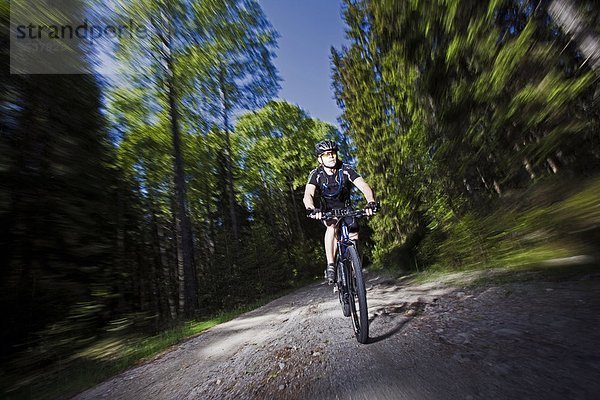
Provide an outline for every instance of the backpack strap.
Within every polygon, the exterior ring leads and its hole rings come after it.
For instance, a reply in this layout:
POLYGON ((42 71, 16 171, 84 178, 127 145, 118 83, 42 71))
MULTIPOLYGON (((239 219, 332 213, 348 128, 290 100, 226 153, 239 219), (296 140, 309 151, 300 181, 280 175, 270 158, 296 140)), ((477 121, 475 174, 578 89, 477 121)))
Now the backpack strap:
MULTIPOLYGON (((338 172, 338 176, 339 186, 336 192, 332 194, 326 194, 327 185, 323 182, 324 180, 325 179, 321 179, 320 186, 321 184, 321 195, 328 198, 333 198, 339 195, 343 189, 344 183, 344 175, 343 170, 344 164, 342 163, 340 167, 338 172)), ((320 174, 321 173, 325 174, 324 168, 321 168, 320 174)))

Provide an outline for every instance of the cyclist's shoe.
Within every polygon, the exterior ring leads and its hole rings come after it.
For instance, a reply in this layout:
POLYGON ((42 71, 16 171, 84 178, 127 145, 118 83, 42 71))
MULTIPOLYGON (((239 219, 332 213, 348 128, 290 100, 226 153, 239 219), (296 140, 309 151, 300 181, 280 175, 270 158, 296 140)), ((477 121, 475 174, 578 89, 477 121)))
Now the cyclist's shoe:
POLYGON ((329 263, 325 272, 325 277, 329 285, 333 284, 335 281, 335 264, 331 263, 330 265, 329 263))

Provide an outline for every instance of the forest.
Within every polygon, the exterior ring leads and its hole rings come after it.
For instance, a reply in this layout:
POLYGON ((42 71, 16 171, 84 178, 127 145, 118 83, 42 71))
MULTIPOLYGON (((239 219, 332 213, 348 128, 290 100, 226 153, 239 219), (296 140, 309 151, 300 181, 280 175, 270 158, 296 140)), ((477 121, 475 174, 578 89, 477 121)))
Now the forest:
MULTIPOLYGON (((314 118, 298 106, 276 99, 282 81, 274 65, 278 36, 256 0, 114 0, 110 11, 94 5, 84 12, 110 15, 118 21, 143 21, 149 35, 119 38, 113 57, 122 74, 114 81, 97 74, 22 74, 10 72, 10 1, 1 2, 0 186, 0 312, 4 319, 0 340, 0 362, 20 376, 30 371, 73 362, 90 344, 112 335, 154 335, 193 320, 200 320, 289 290, 323 276, 322 227, 306 218, 302 198, 308 173, 318 165, 312 149, 317 141, 330 138, 341 144, 341 156, 367 178, 381 203, 381 212, 363 227, 366 268, 387 268, 415 271, 458 270, 534 262, 550 257, 598 254, 597 240, 600 236, 600 82, 600 6, 595 1, 543 0, 344 0, 340 3, 349 45, 331 49, 332 90, 341 110, 341 129, 314 118)), ((71 49, 71 58, 91 69, 96 61, 84 46, 71 49)))

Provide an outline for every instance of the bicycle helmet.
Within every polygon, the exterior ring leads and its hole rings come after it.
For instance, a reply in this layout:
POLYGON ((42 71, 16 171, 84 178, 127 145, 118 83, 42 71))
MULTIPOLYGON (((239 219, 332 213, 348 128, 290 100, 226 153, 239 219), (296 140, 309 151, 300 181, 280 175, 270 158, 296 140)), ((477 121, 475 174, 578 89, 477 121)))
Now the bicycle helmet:
POLYGON ((320 142, 318 142, 315 146, 315 153, 318 158, 321 154, 322 154, 327 151, 333 151, 338 152, 338 145, 334 141, 328 140, 324 140, 320 142))

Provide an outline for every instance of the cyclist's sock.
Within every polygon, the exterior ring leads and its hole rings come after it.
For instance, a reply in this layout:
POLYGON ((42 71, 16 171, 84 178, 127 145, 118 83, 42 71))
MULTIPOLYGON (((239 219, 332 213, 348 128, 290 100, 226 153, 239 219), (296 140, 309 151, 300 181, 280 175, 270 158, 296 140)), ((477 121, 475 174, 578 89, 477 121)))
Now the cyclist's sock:
POLYGON ((329 284, 330 284, 334 283, 335 279, 335 264, 333 263, 331 263, 327 265, 326 274, 326 278, 329 284))

